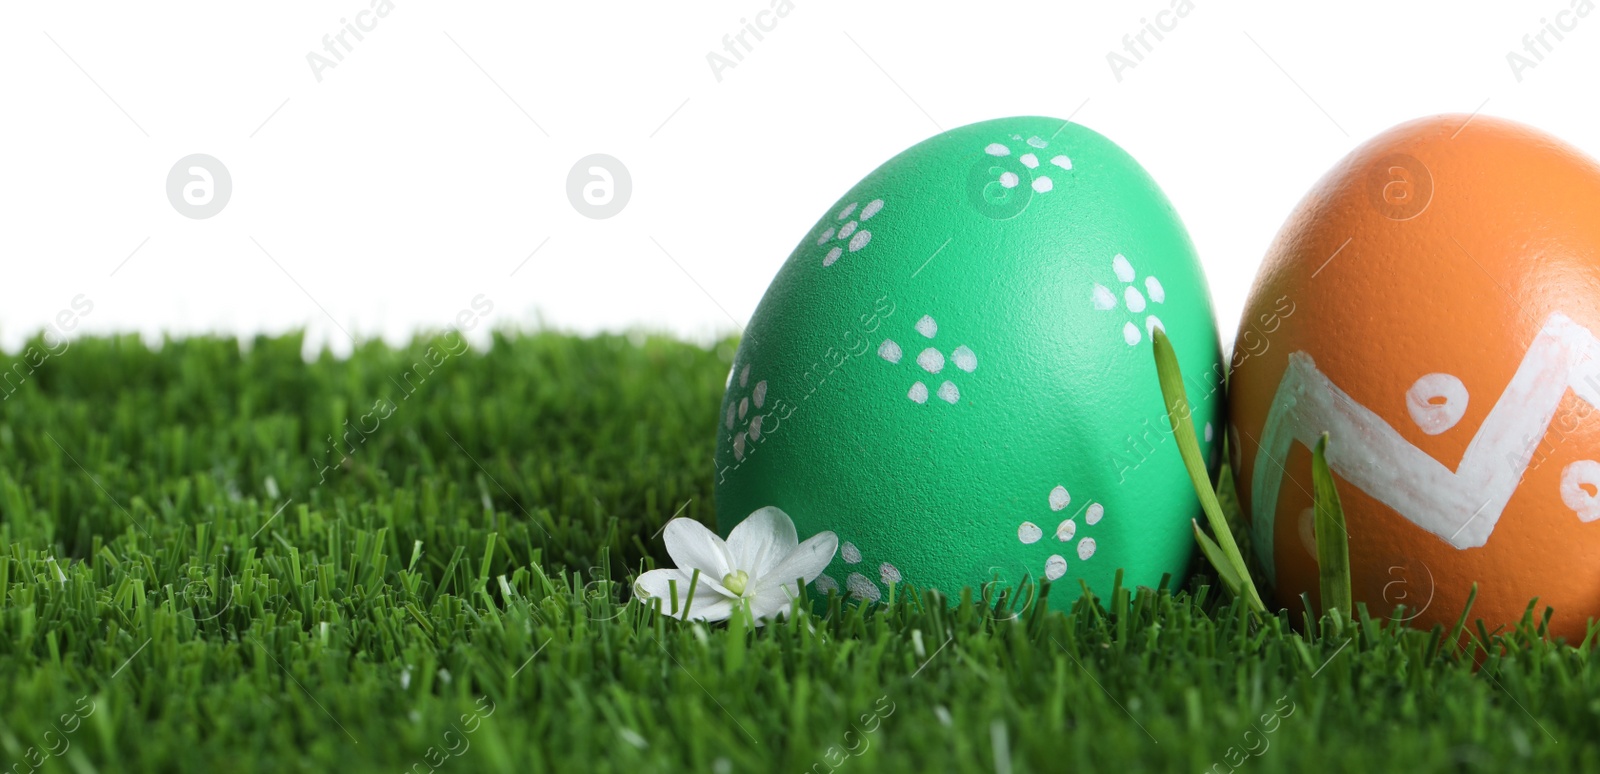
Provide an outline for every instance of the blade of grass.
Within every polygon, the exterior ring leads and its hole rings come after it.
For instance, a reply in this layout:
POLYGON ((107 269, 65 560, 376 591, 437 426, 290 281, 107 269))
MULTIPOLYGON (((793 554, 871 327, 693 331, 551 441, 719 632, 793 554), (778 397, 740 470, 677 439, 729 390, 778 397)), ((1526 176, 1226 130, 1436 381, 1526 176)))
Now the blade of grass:
POLYGON ((1250 607, 1257 612, 1265 613, 1266 609, 1218 502, 1211 480, 1204 464, 1190 418, 1191 412, 1184 389, 1180 367, 1170 341, 1163 330, 1155 328, 1152 337, 1154 354, 1158 377, 1167 408, 1169 420, 1182 458, 1225 561, 1238 579, 1250 607))
POLYGON ((1236 573, 1220 547, 1210 537, 1205 534, 1196 520, 1191 520, 1195 536, 1202 552, 1217 571, 1220 579, 1232 594, 1236 596, 1242 592, 1242 581, 1236 573))
POLYGON ((1348 616, 1352 610, 1352 593, 1347 534, 1344 515, 1334 481, 1326 459, 1326 447, 1330 436, 1324 432, 1313 450, 1312 468, 1315 498, 1315 532, 1319 566, 1321 598, 1324 615, 1335 609, 1348 616))

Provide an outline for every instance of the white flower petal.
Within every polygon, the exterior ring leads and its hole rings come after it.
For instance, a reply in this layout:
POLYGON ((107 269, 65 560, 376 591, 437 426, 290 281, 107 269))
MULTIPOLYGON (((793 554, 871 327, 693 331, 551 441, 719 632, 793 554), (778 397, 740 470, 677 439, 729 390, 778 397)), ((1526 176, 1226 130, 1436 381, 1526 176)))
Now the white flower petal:
POLYGON ((799 543, 795 527, 790 517, 778 507, 768 506, 757 510, 732 529, 726 543, 733 569, 742 569, 754 576, 764 569, 775 565, 798 547, 799 543))
POLYGON ((635 579, 634 586, 636 595, 642 599, 662 599, 664 612, 672 610, 671 597, 672 581, 677 581, 677 592, 680 599, 686 595, 690 576, 680 570, 670 568, 652 570, 640 575, 635 579))
POLYGON ((774 566, 759 568, 753 571, 752 583, 758 594, 771 586, 783 584, 794 590, 796 580, 801 578, 803 583, 809 583, 819 576, 832 560, 837 551, 839 542, 836 533, 825 531, 808 539, 774 566))
POLYGON ((635 592, 641 604, 649 604, 650 600, 659 599, 661 613, 683 619, 715 621, 727 619, 732 613, 734 599, 720 585, 710 580, 702 573, 692 598, 689 593, 693 573, 671 568, 653 570, 640 575, 635 581, 635 592), (678 600, 673 602, 674 581, 678 600), (693 605, 692 611, 686 608, 686 602, 693 605))
POLYGON ((734 613, 736 601, 732 598, 707 595, 704 602, 698 592, 692 602, 692 609, 679 616, 684 620, 714 622, 726 620, 734 613))
POLYGON ((792 601, 799 595, 793 584, 783 585, 775 584, 760 589, 753 594, 746 595, 745 599, 749 602, 752 615, 756 620, 756 626, 764 625, 764 618, 786 618, 791 608, 792 601))
MULTIPOLYGON (((675 581, 680 603, 688 600, 690 582, 695 572, 672 568, 654 570, 641 574, 635 581, 635 591, 654 598, 660 598, 670 603, 664 608, 670 611, 671 587, 675 581)), ((708 602, 716 598, 726 598, 731 599, 736 596, 714 579, 701 572, 693 603, 698 607, 702 601, 700 597, 704 596, 708 602)))
POLYGON ((711 580, 718 581, 733 571, 731 556, 723 540, 702 524, 693 519, 682 517, 671 520, 664 530, 664 542, 669 554, 679 569, 688 573, 698 569, 711 580))

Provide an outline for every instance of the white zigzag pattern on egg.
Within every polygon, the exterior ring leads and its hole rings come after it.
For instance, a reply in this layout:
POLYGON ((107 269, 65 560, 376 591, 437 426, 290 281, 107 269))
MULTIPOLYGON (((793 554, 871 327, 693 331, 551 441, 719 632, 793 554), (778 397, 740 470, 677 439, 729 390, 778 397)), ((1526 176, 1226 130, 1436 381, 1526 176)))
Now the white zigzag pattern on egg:
MULTIPOLYGON (((1334 384, 1304 351, 1292 352, 1270 407, 1253 469, 1252 510, 1266 516, 1253 519, 1254 541, 1270 582, 1276 578, 1271 551, 1283 466, 1295 441, 1310 448, 1325 430, 1342 443, 1330 443, 1327 456, 1330 469, 1405 518, 1460 550, 1485 545, 1532 459, 1526 439, 1544 437, 1568 388, 1591 406, 1600 407, 1600 340, 1561 312, 1549 315, 1511 380, 1469 444, 1457 468, 1453 471, 1408 441, 1387 422, 1334 384)), ((1579 485, 1572 474, 1593 476, 1594 469, 1574 462, 1563 476, 1563 497, 1586 521, 1598 516, 1592 507, 1582 511, 1566 496, 1579 485)))

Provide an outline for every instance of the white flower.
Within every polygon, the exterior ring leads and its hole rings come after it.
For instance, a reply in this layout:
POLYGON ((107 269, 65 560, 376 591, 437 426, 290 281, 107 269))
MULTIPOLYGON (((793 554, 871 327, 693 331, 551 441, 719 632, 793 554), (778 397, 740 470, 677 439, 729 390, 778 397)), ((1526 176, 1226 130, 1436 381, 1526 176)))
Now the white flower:
POLYGON ((696 520, 677 517, 664 528, 666 549, 679 568, 651 570, 635 580, 636 595, 644 603, 659 599, 662 613, 687 620, 719 621, 729 618, 739 606, 747 606, 756 620, 785 615, 801 584, 813 581, 831 561, 838 547, 837 535, 828 530, 800 543, 792 520, 780 509, 769 506, 756 511, 732 530, 726 542, 696 520), (696 569, 700 573, 691 598, 690 587, 696 569))

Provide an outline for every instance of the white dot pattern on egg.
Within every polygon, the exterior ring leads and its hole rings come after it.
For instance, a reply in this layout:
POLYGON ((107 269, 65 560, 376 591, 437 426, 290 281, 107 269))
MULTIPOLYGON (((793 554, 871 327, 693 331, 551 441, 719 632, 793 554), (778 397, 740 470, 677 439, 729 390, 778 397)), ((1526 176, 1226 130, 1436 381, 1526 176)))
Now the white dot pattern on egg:
POLYGON ((838 225, 828 224, 815 241, 818 246, 827 245, 831 242, 838 242, 827 249, 822 259, 823 267, 833 266, 846 252, 857 253, 867 246, 872 238, 872 233, 861 225, 885 208, 885 199, 877 198, 861 207, 859 202, 851 202, 836 215, 835 220, 843 223, 838 225), (856 214, 860 206, 858 220, 848 220, 852 214, 856 214))
POLYGON ((853 564, 859 563, 862 558, 859 548, 851 542, 846 541, 841 548, 841 555, 846 563, 853 564))
MULTIPOLYGON (((851 570, 845 578, 844 591, 859 600, 870 602, 880 601, 884 593, 869 575, 859 570, 851 570)), ((849 539, 841 543, 838 559, 848 566, 861 565, 865 559, 859 546, 849 539)), ((892 562, 880 562, 877 567, 877 578, 886 586, 891 587, 903 581, 902 571, 892 562)), ((823 574, 814 582, 821 593, 839 589, 838 582, 823 574)))
POLYGON ((1050 507, 1052 511, 1060 511, 1066 508, 1070 504, 1071 500, 1070 493, 1064 486, 1059 485, 1050 491, 1048 499, 1050 507))
POLYGON ((753 364, 747 362, 740 366, 736 363, 729 376, 728 389, 730 395, 749 388, 750 394, 739 397, 736 402, 730 399, 723 422, 725 428, 734 432, 729 436, 731 448, 736 462, 742 463, 748 454, 752 452, 755 443, 761 440, 766 414, 760 413, 765 406, 769 391, 767 379, 757 380, 754 386, 750 387, 753 364))
MULTIPOLYGON (((883 600, 883 591, 868 574, 854 571, 845 577, 845 590, 859 600, 870 601, 883 600)), ((904 579, 899 568, 889 561, 878 562, 878 580, 882 580, 884 587, 892 587, 904 579)), ((858 546, 852 541, 845 541, 840 547, 840 560, 845 561, 845 565, 860 565, 864 559, 858 546)), ((867 560, 867 565, 873 565, 867 560)))
POLYGON ((1560 494, 1564 504, 1571 508, 1581 521, 1590 522, 1600 519, 1600 463, 1592 460, 1580 460, 1569 464, 1563 470, 1560 481, 1560 494))
POLYGON ((872 602, 880 601, 882 595, 880 590, 870 579, 858 572, 851 572, 847 578, 847 587, 850 593, 857 598, 872 602))
MULTIPOLYGON (((1165 304, 1166 290, 1155 276, 1147 276, 1144 281, 1145 293, 1141 293, 1137 284, 1137 274, 1132 264, 1125 255, 1118 253, 1112 258, 1112 270, 1117 280, 1125 284, 1122 293, 1122 301, 1128 312, 1136 316, 1146 312, 1148 303, 1165 304)), ((1140 330, 1140 325, 1134 321, 1125 321, 1122 328, 1123 338, 1128 346, 1138 345, 1146 334, 1152 335, 1156 329, 1166 330, 1160 320, 1152 313, 1143 319, 1144 334, 1140 330)), ((1091 296, 1094 309, 1102 311, 1110 311, 1117 308, 1118 302, 1116 294, 1102 284, 1096 283, 1092 287, 1091 296)))
POLYGON ((832 577, 825 575, 820 575, 814 582, 815 587, 823 594, 833 593, 837 593, 839 589, 838 583, 832 577))
POLYGON ((1125 290, 1124 297, 1124 301, 1130 311, 1136 313, 1144 311, 1146 304, 1145 298, 1136 287, 1130 285, 1125 290))
POLYGON ((1119 253, 1113 257, 1113 269, 1118 280, 1125 283, 1133 283, 1135 274, 1131 264, 1125 256, 1119 253))
MULTIPOLYGON (((969 346, 963 344, 955 347, 948 357, 936 346, 925 347, 915 358, 915 366, 927 374, 942 374, 947 363, 953 364, 957 370, 967 373, 974 373, 978 364, 977 353, 969 346)), ((900 344, 891 339, 885 339, 878 348, 878 355, 888 364, 897 366, 906 354, 900 344)), ((948 404, 955 405, 960 403, 960 386, 954 380, 944 379, 932 393, 948 404)), ((933 316, 924 314, 912 326, 917 333, 930 341, 936 339, 939 333, 939 324, 933 316)), ((919 379, 912 383, 906 396, 916 404, 926 404, 930 396, 930 389, 928 384, 919 379)))
MULTIPOLYGON (((1076 539, 1075 549, 1081 562, 1091 560, 1096 551, 1097 543, 1094 537, 1080 536, 1076 516, 1081 515, 1088 526, 1092 527, 1100 523, 1104 515, 1104 506, 1097 502, 1090 502, 1073 516, 1061 520, 1055 530, 1054 535, 1058 543, 1071 543, 1076 539)), ((1071 497, 1065 485, 1056 485, 1048 494, 1048 504, 1052 512, 1062 512, 1071 505, 1071 497)), ((1033 545, 1043 538, 1043 530, 1031 521, 1024 521, 1017 529, 1018 540, 1025 545, 1033 545)), ((1066 559, 1054 553, 1046 561, 1045 576, 1052 580, 1062 577, 1067 568, 1066 559)))
POLYGON ((951 353, 951 360, 958 369, 970 373, 976 370, 977 364, 976 354, 968 346, 960 345, 951 353))
MULTIPOLYGON (((1026 152, 1018 158, 1019 163, 1031 174, 1030 187, 1035 193, 1044 194, 1052 192, 1055 186, 1052 178, 1038 172, 1041 168, 1038 156, 1032 152, 1026 152)), ((1023 180, 1015 171, 1006 170, 1000 173, 997 182, 1005 189, 1015 189, 1023 180)), ((989 156, 1006 157, 1011 154, 1011 148, 1005 144, 996 142, 988 145, 984 150, 989 156)), ((1052 165, 1063 171, 1069 171, 1073 168, 1068 156, 1058 154, 1049 159, 1052 165)), ((1025 140, 1027 147, 1041 150, 1049 146, 1049 141, 1035 135, 1025 140)))
POLYGON ((1447 373, 1430 373, 1416 380, 1405 395, 1408 412, 1413 421, 1427 435, 1438 435, 1454 427, 1464 415, 1469 402, 1469 394, 1464 384, 1459 378, 1447 373))
POLYGON ((1060 578, 1066 573, 1067 567, 1067 563, 1066 559, 1058 554, 1053 554, 1046 560, 1045 569, 1045 577, 1052 581, 1060 578))

